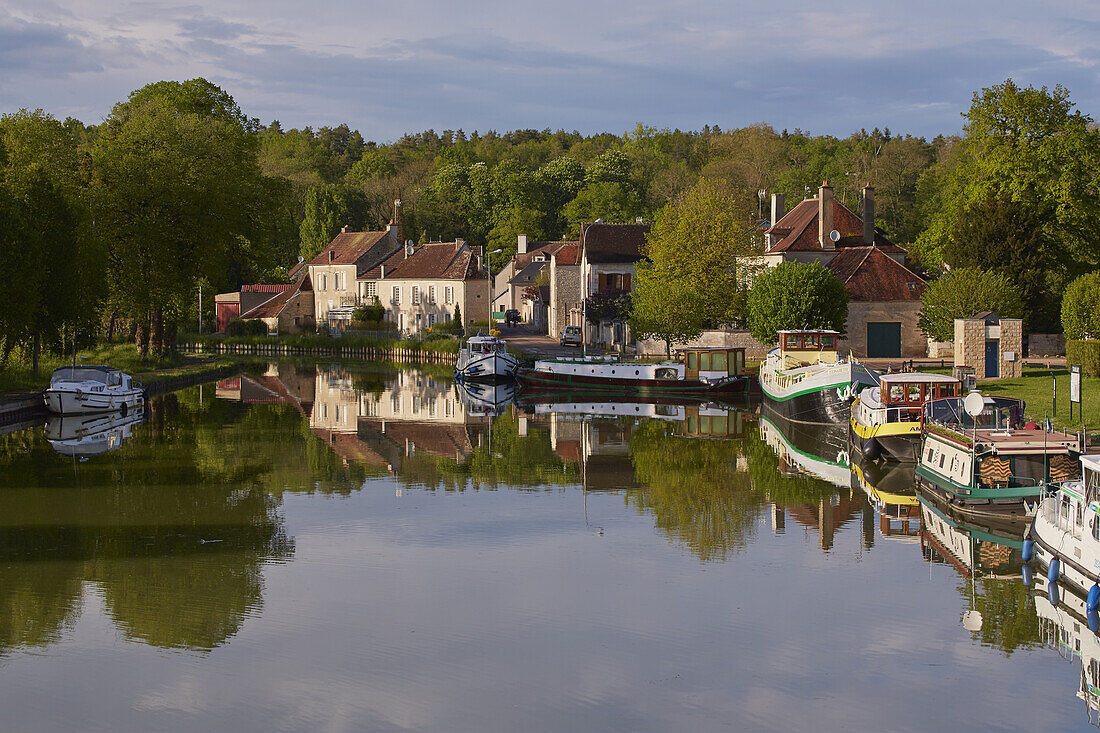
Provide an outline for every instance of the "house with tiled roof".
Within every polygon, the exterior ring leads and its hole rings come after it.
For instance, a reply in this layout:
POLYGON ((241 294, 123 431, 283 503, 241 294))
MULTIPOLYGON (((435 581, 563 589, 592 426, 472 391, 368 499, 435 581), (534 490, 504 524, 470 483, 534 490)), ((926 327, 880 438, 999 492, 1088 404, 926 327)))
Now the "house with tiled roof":
POLYGON ((927 341, 917 326, 920 310, 920 296, 926 284, 923 278, 906 266, 906 250, 890 241, 874 224, 874 206, 873 187, 863 188, 863 213, 859 217, 834 197, 827 180, 820 188, 817 197, 806 199, 785 213, 783 195, 772 196, 772 225, 766 232, 762 259, 767 266, 774 266, 787 261, 806 263, 817 261, 829 268, 846 286, 850 297, 847 327, 847 348, 858 357, 921 357, 927 354, 927 341))
MULTIPOLYGON (((646 236, 651 228, 649 224, 639 221, 635 223, 610 223, 598 222, 582 225, 580 243, 580 302, 595 294, 611 291, 630 293, 638 262, 645 259, 646 236)), ((584 323, 584 316, 581 312, 572 318, 585 328, 587 342, 623 348, 631 341, 628 324, 619 320, 590 324, 584 323)))
POLYGON ((269 334, 311 332, 315 330, 315 300, 310 277, 307 273, 303 278, 280 289, 271 297, 239 315, 242 320, 262 320, 267 326, 269 334))
POLYGON ((557 338, 566 325, 579 325, 580 303, 580 242, 567 242, 550 256, 549 299, 547 313, 548 334, 557 338), (575 312, 577 319, 577 323, 572 323, 570 319, 575 312))
POLYGON ((399 331, 412 334, 440 323, 451 321, 458 305, 466 327, 489 319, 489 281, 480 248, 474 249, 460 239, 449 243, 438 242, 415 246, 411 242, 357 277, 356 296, 360 302, 372 302, 376 297, 386 310, 384 318, 396 324, 399 331))
POLYGON ((396 200, 393 220, 384 231, 352 232, 346 227, 315 257, 308 264, 308 272, 314 290, 314 315, 317 325, 337 325, 350 321, 353 309, 362 303, 357 292, 356 284, 359 277, 404 248, 403 233, 401 222, 401 202, 396 200))

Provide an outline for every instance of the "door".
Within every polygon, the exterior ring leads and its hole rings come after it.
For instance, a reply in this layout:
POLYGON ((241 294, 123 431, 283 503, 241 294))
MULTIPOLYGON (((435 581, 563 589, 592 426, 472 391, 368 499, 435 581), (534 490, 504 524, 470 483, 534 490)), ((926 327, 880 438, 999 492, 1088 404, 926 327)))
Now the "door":
POLYGON ((867 322, 867 357, 901 357, 901 322, 867 322))
POLYGON ((985 377, 999 377, 999 340, 986 340, 985 351, 985 377))

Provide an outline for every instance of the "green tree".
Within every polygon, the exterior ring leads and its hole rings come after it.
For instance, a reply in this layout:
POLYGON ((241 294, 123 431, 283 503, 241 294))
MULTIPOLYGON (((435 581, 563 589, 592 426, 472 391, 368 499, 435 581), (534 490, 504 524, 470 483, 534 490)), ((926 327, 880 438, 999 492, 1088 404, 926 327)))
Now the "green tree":
POLYGON ((562 215, 568 223, 569 232, 578 237, 581 223, 599 220, 610 222, 630 222, 645 214, 644 204, 632 187, 618 182, 597 182, 588 184, 562 209, 562 215))
POLYGON ((671 356, 672 345, 686 343, 698 337, 704 329, 703 306, 698 289, 684 278, 670 279, 650 261, 640 261, 637 266, 633 289, 631 293, 630 328, 635 338, 660 340, 666 344, 666 356, 671 356))
POLYGON ((1063 296, 1061 315, 1062 325, 1067 339, 1100 339, 1100 272, 1094 272, 1078 277, 1068 286, 1063 296))
POLYGON ((1018 292, 1006 276, 993 272, 987 272, 974 268, 960 268, 952 271, 928 285, 921 297, 922 306, 918 324, 922 332, 935 341, 951 341, 954 337, 954 320, 960 318, 970 318, 983 311, 990 311, 1007 318, 1019 318, 1023 312, 1023 306, 1018 292))
POLYGON ((332 184, 322 184, 310 187, 306 196, 304 214, 300 227, 300 254, 308 261, 316 257, 349 222, 348 198, 343 187, 332 184))
POLYGON ((830 329, 845 333, 849 295, 843 283, 827 268, 818 262, 808 264, 785 262, 776 267, 765 271, 754 280, 747 301, 748 321, 751 335, 763 343, 775 343, 779 330, 808 328, 815 329, 830 329))

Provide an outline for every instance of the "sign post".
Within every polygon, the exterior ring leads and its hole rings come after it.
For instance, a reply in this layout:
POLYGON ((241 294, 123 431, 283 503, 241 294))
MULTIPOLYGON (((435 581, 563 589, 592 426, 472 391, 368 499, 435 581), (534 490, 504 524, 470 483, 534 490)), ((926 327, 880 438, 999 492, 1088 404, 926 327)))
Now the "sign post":
POLYGON ((1077 406, 1078 419, 1082 419, 1081 396, 1081 365, 1070 365, 1070 418, 1072 419, 1074 402, 1077 406))

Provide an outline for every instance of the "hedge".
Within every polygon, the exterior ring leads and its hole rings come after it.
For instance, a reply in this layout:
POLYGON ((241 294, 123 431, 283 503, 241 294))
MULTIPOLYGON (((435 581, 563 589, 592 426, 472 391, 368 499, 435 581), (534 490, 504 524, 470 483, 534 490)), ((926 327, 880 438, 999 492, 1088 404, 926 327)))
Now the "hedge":
POLYGON ((1066 340, 1066 358, 1067 364, 1080 364, 1085 375, 1091 377, 1100 377, 1100 340, 1066 340))

